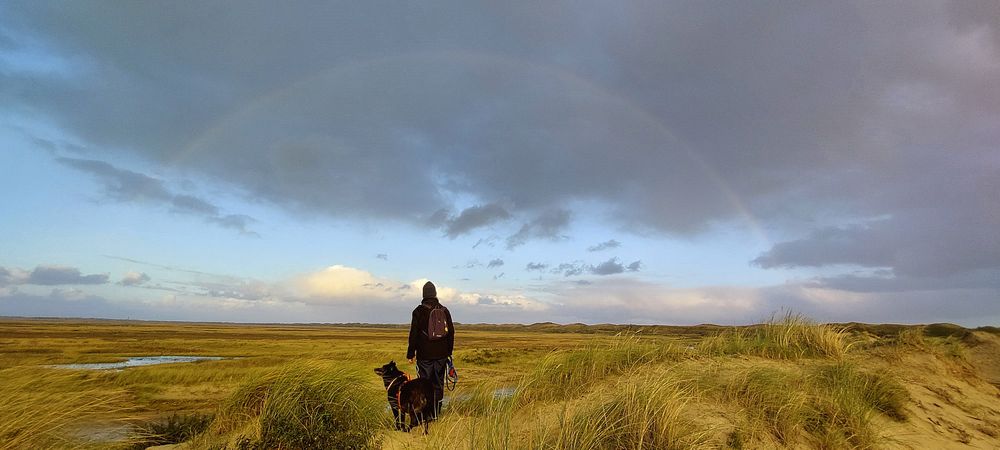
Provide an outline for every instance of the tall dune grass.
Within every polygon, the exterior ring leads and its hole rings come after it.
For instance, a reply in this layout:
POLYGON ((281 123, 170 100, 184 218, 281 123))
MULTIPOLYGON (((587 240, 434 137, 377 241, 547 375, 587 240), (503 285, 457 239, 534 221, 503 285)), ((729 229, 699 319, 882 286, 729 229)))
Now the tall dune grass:
POLYGON ((388 426, 388 417, 385 413, 384 393, 374 388, 362 374, 324 362, 306 361, 291 364, 265 374, 242 385, 221 405, 209 429, 195 440, 194 448, 243 449, 365 449, 378 448, 381 438, 380 431, 388 426))
POLYGON ((702 352, 712 355, 752 355, 777 359, 795 359, 805 357, 814 357, 840 359, 846 354, 851 345, 848 332, 843 328, 836 328, 829 325, 818 324, 802 315, 789 312, 780 318, 773 318, 764 324, 732 329, 705 339, 701 345, 702 352))
POLYGON ((645 374, 604 381, 602 389, 587 392, 580 397, 557 404, 539 400, 523 400, 516 393, 511 398, 480 395, 474 395, 475 400, 448 412, 466 415, 470 406, 479 407, 477 411, 448 428, 434 428, 425 448, 436 449, 464 448, 492 450, 511 449, 568 450, 654 449, 677 450, 703 448, 708 444, 711 430, 696 424, 689 403, 695 396, 694 390, 668 375, 645 374))
POLYGON ((708 442, 709 430, 700 427, 692 420, 691 411, 687 406, 694 396, 693 391, 677 381, 664 376, 652 377, 646 376, 617 383, 599 398, 584 403, 570 419, 559 424, 559 432, 551 434, 542 447, 555 450, 584 449, 602 450, 623 449, 643 450, 650 449, 677 450, 703 448, 708 442))
POLYGON ((736 433, 743 439, 766 442, 771 439, 780 445, 791 446, 807 443, 816 448, 877 448, 885 439, 876 422, 876 417, 883 416, 896 421, 906 421, 905 408, 910 399, 904 387, 889 374, 863 371, 854 364, 845 362, 806 367, 751 367, 703 378, 700 383, 707 393, 724 402, 738 406, 744 419, 737 427, 736 433))
POLYGON ((640 366, 653 363, 679 360, 686 355, 676 344, 654 340, 645 339, 635 334, 618 334, 606 340, 596 342, 582 349, 567 351, 557 351, 545 356, 526 378, 522 386, 520 396, 521 400, 542 400, 561 399, 581 394, 596 383, 602 383, 608 376, 628 374, 640 366))

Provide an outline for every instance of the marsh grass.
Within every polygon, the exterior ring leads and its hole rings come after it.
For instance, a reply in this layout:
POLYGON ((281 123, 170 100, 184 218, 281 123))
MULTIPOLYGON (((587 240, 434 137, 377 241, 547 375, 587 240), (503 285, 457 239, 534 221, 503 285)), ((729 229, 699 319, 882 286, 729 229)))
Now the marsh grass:
POLYGON ((95 386, 90 378, 70 371, 61 371, 18 368, 0 370, 0 399, 4 399, 0 411, 0 449, 84 448, 89 444, 71 436, 72 432, 90 420, 112 414, 121 416, 128 413, 125 392, 121 390, 109 390, 95 386))
POLYGON ((838 359, 843 358, 851 346, 847 329, 817 323, 799 314, 789 312, 779 318, 773 318, 764 324, 731 329, 705 339, 700 347, 703 352, 710 355, 751 355, 777 359, 793 359, 812 357, 838 359))
MULTIPOLYGON (((867 370, 868 352, 927 351, 944 358, 964 350, 962 339, 952 336, 924 336, 923 329, 905 328, 889 336, 867 336, 881 344, 859 350, 843 328, 817 324, 801 316, 787 314, 763 325, 727 330, 688 348, 693 341, 639 333, 589 335, 468 331, 455 358, 463 377, 441 421, 432 423, 430 436, 393 432, 381 382, 370 369, 398 355, 399 342, 405 342, 405 330, 261 328, 219 326, 225 334, 239 337, 232 342, 192 327, 175 337, 165 325, 133 326, 127 329, 161 338, 153 347, 210 355, 245 355, 242 359, 146 367, 106 373, 25 369, 23 365, 77 362, 79 355, 105 360, 121 354, 88 353, 97 345, 104 349, 112 337, 85 341, 64 351, 11 352, 0 359, 19 368, 0 371, 4 379, 0 392, 21 406, 0 405, 0 448, 73 448, 99 445, 66 440, 67 432, 89 417, 107 422, 129 414, 114 410, 119 403, 139 406, 147 421, 163 411, 216 411, 206 430, 190 440, 192 449, 378 448, 384 442, 408 448, 546 449, 749 448, 773 447, 872 448, 884 443, 885 420, 904 421, 909 398, 892 373, 867 370), (80 393, 92 392, 96 403, 88 403, 80 393), (499 388, 511 389, 512 395, 495 395, 499 388), (310 354, 310 361, 293 361, 300 354, 310 354), (198 336, 213 336, 213 341, 198 341, 198 336)), ((194 418, 179 417, 159 430, 148 428, 147 435, 183 439, 205 425, 194 418)), ((41 349, 65 345, 63 339, 37 342, 41 349)), ((18 341, 17 350, 35 345, 35 337, 18 341)), ((130 342, 130 348, 142 348, 143 342, 130 342)))
POLYGON ((384 412, 384 393, 374 389, 358 372, 319 361, 304 361, 290 364, 262 375, 241 385, 220 407, 207 431, 194 441, 195 448, 256 449, 287 448, 292 449, 361 449, 378 448, 382 429, 388 427, 388 419, 384 412))

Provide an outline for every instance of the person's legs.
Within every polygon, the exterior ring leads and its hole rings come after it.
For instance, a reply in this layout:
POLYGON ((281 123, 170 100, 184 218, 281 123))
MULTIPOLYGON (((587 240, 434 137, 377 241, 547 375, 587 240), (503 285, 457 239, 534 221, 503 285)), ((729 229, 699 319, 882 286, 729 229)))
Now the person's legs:
POLYGON ((422 360, 418 359, 416 362, 417 376, 420 378, 432 378, 433 372, 433 366, 432 364, 433 360, 422 360))
POLYGON ((447 358, 433 360, 434 365, 433 376, 432 380, 434 387, 435 394, 437 402, 435 404, 435 418, 440 415, 442 407, 444 392, 444 381, 447 371, 447 358))
POLYGON ((427 378, 431 380, 434 388, 434 394, 435 398, 433 399, 435 407, 434 414, 435 419, 440 414, 444 392, 444 378, 447 372, 447 358, 431 360, 417 360, 417 370, 419 378, 427 378))

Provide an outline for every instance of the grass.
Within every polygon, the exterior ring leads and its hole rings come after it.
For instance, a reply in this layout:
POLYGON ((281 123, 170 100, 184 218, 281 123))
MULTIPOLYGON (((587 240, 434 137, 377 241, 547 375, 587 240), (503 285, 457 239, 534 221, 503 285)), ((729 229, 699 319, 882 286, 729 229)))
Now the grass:
POLYGON ((613 389, 602 393, 595 399, 584 404, 569 420, 561 421, 558 432, 548 436, 542 447, 549 449, 581 449, 604 450, 620 449, 651 450, 655 449, 676 450, 703 448, 708 444, 710 431, 698 425, 691 416, 691 412, 687 406, 694 397, 690 387, 685 387, 682 382, 665 377, 651 377, 647 376, 616 383, 613 389))
POLYGON ((69 372, 58 372, 28 368, 0 369, 0 399, 4 400, 0 412, 0 450, 19 449, 82 448, 89 444, 72 438, 71 434, 89 421, 102 417, 127 414, 128 410, 123 391, 111 391, 95 388, 88 378, 69 372))
POLYGON ((195 442, 196 446, 225 449, 363 449, 378 448, 381 440, 380 431, 388 424, 384 413, 384 395, 367 384, 357 372, 344 369, 323 361, 302 361, 277 369, 242 385, 223 403, 207 430, 195 442))
POLYGON ((731 329, 706 339, 701 344, 702 351, 715 355, 752 355, 777 359, 795 359, 809 357, 840 359, 844 357, 851 346, 847 329, 819 324, 801 315, 790 312, 779 318, 774 318, 761 325, 731 329))
POLYGON ((721 368, 703 373, 699 383, 702 392, 720 401, 737 407, 743 419, 731 436, 738 447, 742 441, 771 442, 783 446, 792 446, 806 441, 816 448, 877 448, 888 439, 880 430, 878 416, 899 422, 907 420, 906 407, 910 400, 906 390, 890 373, 864 371, 852 362, 834 362, 804 366, 781 364, 766 366, 753 365, 742 368, 721 368))
POLYGON ((212 422, 213 416, 209 414, 179 414, 175 413, 164 419, 153 421, 140 426, 133 439, 127 446, 132 450, 142 450, 152 446, 182 443, 193 439, 206 430, 212 422))
POLYGON ((0 394, 16 400, 0 406, 0 448, 94 448, 102 444, 79 439, 75 430, 91 421, 137 424, 141 429, 131 444, 188 440, 197 449, 310 448, 653 449, 797 447, 824 448, 877 448, 888 442, 887 424, 908 424, 912 403, 900 378, 875 362, 899 363, 904 360, 879 359, 883 353, 933 354, 941 358, 961 358, 971 338, 946 326, 930 334, 922 327, 885 326, 872 333, 857 324, 846 327, 825 325, 788 313, 761 325, 727 329, 705 326, 673 336, 651 326, 637 332, 609 326, 585 333, 571 333, 580 325, 550 333, 558 325, 460 330, 455 359, 462 378, 441 421, 432 424, 430 436, 392 431, 381 381, 370 369, 403 355, 405 328, 92 323, 0 322, 0 394), (225 356, 233 359, 138 368, 117 372, 56 371, 39 365, 106 361, 150 353, 225 356), (863 335, 874 345, 854 345, 863 335), (513 395, 494 395, 502 387, 513 395))
POLYGON ((604 382, 607 377, 614 375, 627 375, 641 366, 656 363, 679 360, 686 355, 675 343, 658 340, 648 339, 633 333, 616 335, 606 339, 597 340, 582 349, 553 352, 542 358, 520 388, 522 393, 520 398, 527 400, 546 400, 577 395, 593 384, 604 382))

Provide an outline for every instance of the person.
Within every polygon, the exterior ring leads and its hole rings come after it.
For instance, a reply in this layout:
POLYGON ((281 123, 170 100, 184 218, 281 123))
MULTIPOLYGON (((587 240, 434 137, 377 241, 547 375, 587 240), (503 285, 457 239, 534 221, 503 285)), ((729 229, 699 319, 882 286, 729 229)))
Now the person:
POLYGON ((444 381, 448 368, 448 361, 453 352, 455 333, 451 315, 447 308, 442 305, 437 297, 436 286, 428 280, 423 287, 423 298, 420 305, 413 310, 409 333, 408 346, 406 358, 412 364, 415 358, 418 377, 431 379, 434 388, 435 404, 433 420, 440 414, 444 392, 444 381))

